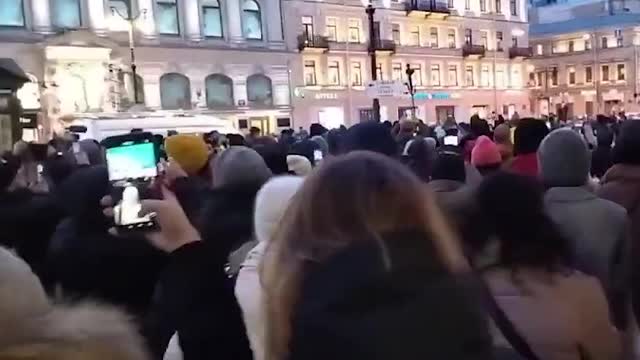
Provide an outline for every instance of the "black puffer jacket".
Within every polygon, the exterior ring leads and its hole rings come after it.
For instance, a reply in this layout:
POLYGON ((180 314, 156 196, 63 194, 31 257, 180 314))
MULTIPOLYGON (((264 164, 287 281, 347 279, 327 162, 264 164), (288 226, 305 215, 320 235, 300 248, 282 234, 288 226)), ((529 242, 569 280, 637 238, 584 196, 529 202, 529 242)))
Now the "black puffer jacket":
POLYGON ((415 360, 423 359, 476 360, 493 359, 492 343, 479 302, 464 280, 448 273, 438 261, 428 239, 416 233, 402 233, 384 238, 391 264, 390 269, 385 266, 381 251, 372 240, 342 251, 322 264, 312 263, 307 265, 299 302, 293 316, 293 329, 289 360, 387 360, 392 359, 415 360))
POLYGON ((62 288, 65 296, 74 299, 90 299, 108 303, 127 309, 130 313, 139 317, 144 316, 149 305, 158 276, 166 260, 166 255, 154 249, 142 236, 122 237, 114 237, 108 233, 109 223, 101 212, 100 199, 108 193, 109 186, 107 171, 103 165, 79 170, 66 180, 57 190, 57 195, 69 215, 58 227, 53 237, 47 259, 47 273, 51 275, 51 281, 62 288))

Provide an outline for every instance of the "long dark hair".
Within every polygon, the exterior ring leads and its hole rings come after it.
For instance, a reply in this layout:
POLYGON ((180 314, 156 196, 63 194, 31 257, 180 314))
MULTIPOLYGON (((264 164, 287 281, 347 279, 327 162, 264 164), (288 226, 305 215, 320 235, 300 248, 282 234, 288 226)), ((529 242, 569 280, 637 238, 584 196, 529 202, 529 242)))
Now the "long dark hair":
POLYGON ((555 272, 570 265, 570 251, 569 242, 560 233, 557 227, 544 211, 543 198, 543 187, 537 180, 527 177, 506 173, 499 173, 485 179, 478 188, 477 197, 484 234, 487 238, 496 238, 500 246, 499 256, 497 265, 506 267, 515 271, 523 267, 544 269, 550 272, 555 272))

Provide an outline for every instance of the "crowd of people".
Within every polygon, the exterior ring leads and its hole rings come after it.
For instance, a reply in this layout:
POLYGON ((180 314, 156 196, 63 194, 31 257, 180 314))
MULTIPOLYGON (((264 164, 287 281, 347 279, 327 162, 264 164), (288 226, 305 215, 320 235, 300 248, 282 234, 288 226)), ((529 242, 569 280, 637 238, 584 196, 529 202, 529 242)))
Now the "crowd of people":
POLYGON ((123 233, 113 229, 111 187, 102 146, 98 141, 60 137, 45 145, 18 143, 0 158, 0 341, 0 359, 21 360, 49 359, 132 360, 164 359, 170 343, 178 345, 183 359, 272 360, 406 359, 607 360, 635 358, 637 325, 640 313, 640 235, 640 121, 612 122, 602 116, 592 123, 554 124, 530 117, 492 125, 475 115, 468 124, 450 119, 435 127, 408 120, 393 124, 369 122, 330 131, 316 123, 308 130, 285 130, 278 136, 263 136, 257 128, 246 134, 172 134, 156 137, 163 159, 154 186, 161 196, 141 201, 142 212, 154 215, 157 231, 123 233))

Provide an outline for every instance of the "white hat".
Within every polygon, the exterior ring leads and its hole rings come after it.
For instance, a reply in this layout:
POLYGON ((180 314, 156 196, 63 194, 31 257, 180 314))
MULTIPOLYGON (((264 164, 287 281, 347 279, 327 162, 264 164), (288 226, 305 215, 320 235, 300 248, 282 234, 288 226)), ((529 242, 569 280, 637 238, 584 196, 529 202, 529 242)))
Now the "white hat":
POLYGON ((287 162, 289 170, 299 176, 305 176, 309 174, 312 170, 312 166, 310 161, 306 157, 299 155, 287 155, 287 162))
POLYGON ((304 181, 303 178, 295 176, 281 176, 272 179, 265 184, 259 191, 256 196, 254 217, 255 233, 257 240, 261 242, 265 242, 269 240, 274 233, 286 210, 292 198, 296 193, 304 181))

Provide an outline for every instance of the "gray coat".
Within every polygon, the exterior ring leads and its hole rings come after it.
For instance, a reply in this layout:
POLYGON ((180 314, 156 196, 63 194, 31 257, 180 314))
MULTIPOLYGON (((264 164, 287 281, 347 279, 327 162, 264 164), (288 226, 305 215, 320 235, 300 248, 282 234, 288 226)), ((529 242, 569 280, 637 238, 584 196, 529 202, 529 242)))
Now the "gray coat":
POLYGON ((628 222, 626 210, 613 202, 599 198, 585 187, 555 187, 548 190, 545 195, 545 205, 548 213, 570 242, 575 267, 582 272, 597 277, 600 281, 607 294, 614 311, 618 312, 617 308, 622 300, 629 281, 628 275, 629 265, 628 257, 630 244, 628 222))

